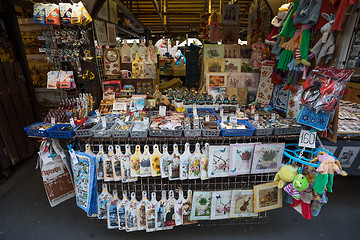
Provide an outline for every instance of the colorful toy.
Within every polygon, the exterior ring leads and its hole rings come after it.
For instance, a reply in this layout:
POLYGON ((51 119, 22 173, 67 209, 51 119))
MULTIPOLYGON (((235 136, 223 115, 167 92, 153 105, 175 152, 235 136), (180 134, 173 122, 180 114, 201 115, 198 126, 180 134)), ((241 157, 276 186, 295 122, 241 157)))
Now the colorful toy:
POLYGON ((335 172, 343 176, 347 176, 347 173, 344 171, 342 169, 339 161, 325 152, 321 151, 317 154, 319 155, 310 161, 311 162, 315 162, 319 161, 320 165, 317 170, 319 172, 315 179, 314 183, 313 188, 316 193, 321 194, 325 191, 325 187, 327 192, 332 192, 334 173, 335 172))
POLYGON ((284 187, 286 183, 291 182, 294 180, 297 174, 297 168, 296 168, 291 165, 284 165, 278 172, 275 176, 274 181, 279 181, 278 186, 278 188, 282 188, 284 187))
POLYGON ((298 174, 297 176, 296 174, 294 181, 293 180, 293 185, 295 189, 301 192, 308 188, 309 187, 309 183, 306 177, 302 174, 298 174))
POLYGON ((176 60, 176 66, 179 66, 180 62, 183 62, 183 64, 186 64, 186 59, 182 53, 181 50, 177 50, 176 54, 175 52, 175 57, 174 57, 176 60))

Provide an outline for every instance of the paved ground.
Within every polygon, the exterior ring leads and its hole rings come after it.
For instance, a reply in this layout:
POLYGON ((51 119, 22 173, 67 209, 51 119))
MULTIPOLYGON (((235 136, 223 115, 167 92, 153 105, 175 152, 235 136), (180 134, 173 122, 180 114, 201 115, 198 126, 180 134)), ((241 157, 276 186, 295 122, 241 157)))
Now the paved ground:
POLYGON ((329 203, 324 206, 319 216, 309 221, 304 219, 290 207, 286 206, 278 210, 271 211, 271 218, 269 224, 206 227, 188 226, 178 227, 173 230, 152 233, 140 232, 127 233, 116 230, 107 230, 105 222, 89 219, 83 211, 75 205, 75 200, 71 199, 58 206, 51 208, 46 197, 41 178, 40 171, 35 169, 35 157, 24 162, 15 168, 12 177, 4 184, 0 186, 0 239, 49 239, 53 240, 60 239, 133 239, 157 239, 161 238, 174 239, 217 239, 290 239, 294 240, 315 239, 360 239, 358 230, 360 219, 360 177, 343 177, 337 176, 335 180, 334 193, 328 194, 329 203))

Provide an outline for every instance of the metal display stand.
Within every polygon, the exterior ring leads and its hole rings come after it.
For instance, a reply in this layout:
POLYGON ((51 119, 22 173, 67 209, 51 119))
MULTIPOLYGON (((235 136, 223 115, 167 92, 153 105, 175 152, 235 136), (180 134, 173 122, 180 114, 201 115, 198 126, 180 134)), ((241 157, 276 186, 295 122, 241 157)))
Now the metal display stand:
MULTIPOLYGON (((141 191, 146 191, 149 197, 153 191, 157 193, 157 200, 160 200, 161 190, 174 190, 176 199, 178 190, 182 189, 186 199, 187 190, 198 191, 213 191, 247 189, 253 189, 253 186, 256 185, 273 181, 275 173, 264 173, 262 174, 253 174, 234 176, 215 178, 204 180, 198 179, 188 180, 180 180, 170 181, 166 178, 156 177, 139 177, 136 182, 124 183, 120 181, 116 182, 107 182, 110 193, 114 190, 118 191, 118 196, 122 196, 122 191, 135 192, 138 200, 142 197, 141 191)), ((139 144, 142 147, 147 144, 151 147, 155 144, 159 145, 161 152, 163 143, 169 146, 177 142, 180 152, 183 152, 185 143, 190 143, 191 152, 195 150, 195 143, 199 142, 202 146, 206 143, 213 145, 223 145, 239 143, 249 143, 253 142, 274 143, 281 141, 291 141, 299 136, 289 135, 287 136, 263 136, 241 137, 221 137, 213 138, 207 137, 187 138, 183 137, 179 138, 141 138, 137 139, 129 138, 124 139, 118 138, 78 138, 74 139, 74 144, 78 146, 80 149, 84 149, 85 144, 90 143, 93 153, 97 153, 99 144, 104 145, 104 150, 108 145, 121 145, 121 149, 124 153, 124 144, 130 144, 132 152, 134 152, 135 146, 139 144)), ((269 212, 261 212, 257 217, 235 218, 220 220, 214 220, 198 221, 198 226, 228 225, 247 224, 260 224, 269 222, 269 212)), ((102 180, 98 180, 98 190, 101 190, 102 180)), ((172 147, 169 148, 171 154, 172 147)))

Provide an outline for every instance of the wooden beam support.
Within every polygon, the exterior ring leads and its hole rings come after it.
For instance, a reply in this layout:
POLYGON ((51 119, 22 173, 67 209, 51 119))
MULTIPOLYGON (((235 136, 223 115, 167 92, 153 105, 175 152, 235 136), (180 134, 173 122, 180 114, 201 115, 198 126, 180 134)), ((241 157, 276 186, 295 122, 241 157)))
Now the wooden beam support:
POLYGON ((123 32, 133 37, 141 39, 139 38, 141 37, 137 34, 129 30, 122 27, 116 25, 116 30, 123 32))
POLYGON ((152 0, 154 7, 156 12, 159 17, 165 31, 166 32, 168 32, 166 25, 165 25, 163 17, 160 11, 159 12, 159 7, 157 1, 158 0, 152 0))
POLYGON ((119 0, 113 0, 115 1, 117 5, 119 10, 128 18, 134 23, 136 24, 145 31, 146 30, 150 30, 145 26, 144 26, 142 22, 136 18, 134 14, 119 0))
POLYGON ((106 0, 96 0, 93 7, 91 11, 91 16, 94 17, 95 17, 102 7, 103 7, 104 3, 106 3, 106 0))

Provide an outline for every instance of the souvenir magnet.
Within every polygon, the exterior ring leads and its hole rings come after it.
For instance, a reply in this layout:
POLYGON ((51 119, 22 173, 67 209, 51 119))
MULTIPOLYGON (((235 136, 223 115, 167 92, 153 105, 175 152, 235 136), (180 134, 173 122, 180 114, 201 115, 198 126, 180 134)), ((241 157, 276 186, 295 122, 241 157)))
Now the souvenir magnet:
POLYGON ((141 158, 140 145, 136 145, 135 149, 135 153, 131 156, 131 177, 136 177, 140 176, 140 160, 141 158))
POLYGON ((131 199, 127 205, 125 207, 126 226, 126 230, 127 232, 136 231, 138 226, 137 216, 138 208, 138 202, 136 199, 136 194, 137 193, 133 192, 131 194, 131 199))
POLYGON ((111 144, 108 148, 108 154, 104 156, 103 166, 104 170, 104 180, 105 182, 112 181, 114 180, 113 167, 112 162, 113 164, 113 160, 114 154, 113 147, 111 144))
POLYGON ((160 151, 159 152, 159 147, 156 143, 153 147, 153 155, 152 153, 150 160, 151 158, 151 175, 154 177, 159 176, 161 175, 160 166, 160 159, 162 155, 160 151))
POLYGON ((189 163, 189 179, 195 179, 200 178, 200 162, 202 155, 200 151, 200 144, 198 143, 196 143, 195 152, 190 156, 189 163))
POLYGON ((112 161, 113 159, 112 166, 113 164, 113 169, 114 181, 120 181, 122 180, 121 173, 122 172, 121 167, 121 160, 123 153, 122 155, 121 149, 119 145, 117 145, 115 146, 116 154, 113 156, 112 161))
POLYGON ((123 196, 122 200, 118 203, 117 207, 118 217, 118 229, 121 230, 125 230, 126 228, 126 220, 125 211, 125 207, 129 202, 128 198, 127 197, 127 192, 125 191, 123 191, 123 196))
POLYGON ((125 152, 122 156, 121 161, 122 176, 123 182, 132 182, 137 180, 137 178, 131 177, 131 167, 132 169, 131 162, 131 157, 132 157, 130 145, 127 144, 125 147, 125 152))
POLYGON ((151 232, 156 231, 156 220, 155 213, 157 201, 156 200, 156 193, 154 192, 152 192, 151 196, 151 200, 146 206, 146 230, 147 232, 151 232))
POLYGON ((144 151, 141 156, 140 161, 140 173, 141 177, 146 177, 151 176, 151 166, 150 159, 151 155, 149 150, 149 146, 147 145, 144 146, 144 151))
POLYGON ((182 225, 183 223, 183 218, 182 209, 184 200, 185 200, 183 196, 183 192, 180 188, 179 193, 179 197, 176 201, 175 199, 175 222, 176 226, 182 225))
POLYGON ((113 199, 108 202, 107 203, 107 209, 107 225, 108 229, 114 229, 118 228, 118 222, 117 205, 119 200, 118 197, 117 192, 115 189, 113 192, 113 199))
POLYGON ((188 179, 188 174, 189 160, 192 154, 191 155, 190 148, 190 144, 188 143, 186 143, 184 152, 180 157, 180 180, 183 180, 188 179))
POLYGON ((107 186, 105 183, 103 184, 102 185, 102 192, 98 197, 98 219, 106 219, 107 217, 107 213, 106 206, 107 202, 111 201, 112 200, 112 196, 108 193, 107 186))
POLYGON ((168 175, 169 169, 169 161, 171 158, 171 156, 168 151, 168 146, 164 144, 163 147, 163 153, 161 157, 160 158, 160 165, 161 177, 164 178, 168 178, 169 174, 168 175))
POLYGON ((174 205, 175 205, 174 191, 170 189, 169 193, 169 197, 165 203, 164 208, 164 228, 176 226, 175 225, 175 209, 174 205))
POLYGON ((139 202, 138 207, 138 214, 137 218, 138 222, 138 230, 145 230, 146 228, 146 206, 149 202, 149 199, 148 201, 146 191, 143 191, 142 194, 142 200, 139 202))
POLYGON ((174 144, 173 147, 173 153, 170 159, 169 160, 169 180, 178 180, 179 178, 179 172, 180 156, 179 149, 177 144, 174 144))

